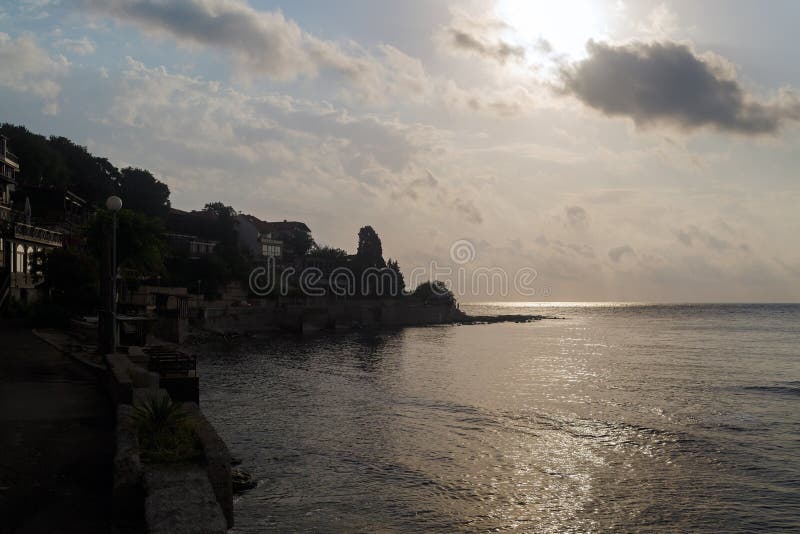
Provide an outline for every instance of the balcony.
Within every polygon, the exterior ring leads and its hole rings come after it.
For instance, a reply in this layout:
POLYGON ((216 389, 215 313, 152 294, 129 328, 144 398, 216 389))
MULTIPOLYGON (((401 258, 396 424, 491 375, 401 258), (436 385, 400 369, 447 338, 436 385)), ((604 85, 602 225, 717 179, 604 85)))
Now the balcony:
POLYGON ((14 232, 15 238, 51 246, 61 247, 63 243, 63 237, 61 233, 42 228, 29 225, 22 223, 16 223, 14 226, 14 232))
POLYGON ((5 163, 13 167, 17 170, 19 170, 19 161, 16 155, 6 150, 3 155, 4 163, 5 163))
POLYGON ((33 273, 16 272, 10 274, 10 288, 28 289, 32 289, 42 282, 41 277, 33 273))

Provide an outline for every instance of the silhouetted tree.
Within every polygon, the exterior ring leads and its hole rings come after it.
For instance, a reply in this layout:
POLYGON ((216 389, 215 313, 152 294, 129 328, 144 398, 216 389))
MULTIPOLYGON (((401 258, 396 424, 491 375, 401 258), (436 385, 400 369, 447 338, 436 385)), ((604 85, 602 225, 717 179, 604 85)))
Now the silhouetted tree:
POLYGON ((212 214, 218 217, 230 218, 231 219, 235 217, 237 213, 233 207, 226 205, 223 202, 218 201, 214 202, 206 203, 203 210, 212 214))
MULTIPOLYGON (((49 188, 67 188, 88 201, 91 205, 102 206, 109 195, 120 194, 121 180, 122 176, 119 170, 105 158, 94 156, 84 147, 76 144, 64 137, 52 136, 48 138, 28 131, 25 127, 8 124, 3 124, 0 128, 0 132, 9 139, 9 149, 18 156, 21 165, 19 180, 22 185, 49 188)), ((127 197, 126 207, 131 207, 140 211, 147 207, 147 201, 138 201, 139 194, 135 186, 122 191, 123 201, 127 197)), ((156 188, 152 197, 158 206, 162 206, 169 195, 169 191, 160 191, 156 188)), ((144 213, 153 214, 151 208, 144 213)))
POLYGON ((315 245, 308 253, 310 256, 322 258, 339 262, 343 262, 347 259, 348 255, 346 251, 342 249, 323 245, 324 246, 319 246, 315 245))
POLYGON ((302 256, 309 252, 315 244, 315 243, 310 233, 305 231, 301 228, 292 228, 287 231, 285 235, 282 236, 282 240, 289 256, 293 256, 297 257, 302 256))
MULTIPOLYGON (((164 269, 163 259, 165 250, 164 229, 162 221, 135 211, 124 208, 118 212, 117 251, 117 264, 122 269, 129 269, 135 271, 141 275, 153 275, 162 273, 164 269)), ((107 230, 111 224, 112 214, 105 209, 101 209, 87 230, 87 236, 90 247, 98 261, 102 261, 103 255, 103 247, 107 246, 107 230)))
POLYGON ((126 208, 141 212, 151 216, 163 218, 169 213, 170 204, 169 198, 170 192, 168 186, 154 177, 148 170, 128 167, 121 171, 119 181, 119 195, 123 200, 123 204, 126 208))
POLYGON ((438 280, 423 282, 414 290, 413 297, 427 302, 438 303, 446 303, 450 305, 455 305, 456 301, 455 295, 446 287, 445 283, 438 280))
POLYGON ((236 210, 232 207, 219 201, 205 204, 204 211, 214 216, 213 223, 214 229, 213 234, 219 242, 213 253, 225 266, 221 276, 226 282, 236 279, 241 279, 247 275, 249 264, 239 245, 235 222, 236 210))
POLYGON ((385 268, 386 264, 382 256, 382 244, 378 235, 371 226, 365 226, 360 229, 358 236, 359 239, 356 257, 358 264, 363 268, 370 267, 385 268))
POLYGON ((395 280, 396 294, 392 296, 399 296, 403 294, 405 290, 405 281, 398 262, 397 260, 393 260, 390 258, 387 262, 387 267, 391 272, 395 280))

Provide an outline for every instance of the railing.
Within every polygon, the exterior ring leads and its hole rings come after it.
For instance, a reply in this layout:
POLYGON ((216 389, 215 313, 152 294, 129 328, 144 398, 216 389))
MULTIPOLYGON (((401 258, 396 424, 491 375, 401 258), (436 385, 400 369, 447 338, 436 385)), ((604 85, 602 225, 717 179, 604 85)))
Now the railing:
POLYGON ((156 372, 162 375, 193 375, 196 371, 196 356, 162 347, 153 347, 144 349, 145 353, 149 356, 148 367, 149 371, 156 372))
POLYGON ((63 237, 61 233, 38 227, 22 223, 15 223, 15 237, 38 242, 44 244, 56 246, 62 246, 63 241, 63 237))
POLYGON ((6 150, 4 154, 5 159, 12 163, 16 166, 18 167, 19 165, 19 161, 16 155, 6 150))
POLYGON ((15 272, 10 274, 10 286, 14 288, 27 289, 31 289, 36 287, 36 285, 42 281, 36 274, 32 273, 15 272))

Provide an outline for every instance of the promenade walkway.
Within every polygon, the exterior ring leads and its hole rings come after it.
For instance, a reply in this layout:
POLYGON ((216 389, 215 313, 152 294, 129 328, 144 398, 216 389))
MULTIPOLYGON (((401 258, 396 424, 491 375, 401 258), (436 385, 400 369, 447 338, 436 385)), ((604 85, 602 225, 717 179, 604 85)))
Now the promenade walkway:
POLYGON ((113 422, 110 404, 87 370, 27 331, 0 330, 0 533, 73 533, 108 532, 110 527, 111 475, 113 452, 113 422))

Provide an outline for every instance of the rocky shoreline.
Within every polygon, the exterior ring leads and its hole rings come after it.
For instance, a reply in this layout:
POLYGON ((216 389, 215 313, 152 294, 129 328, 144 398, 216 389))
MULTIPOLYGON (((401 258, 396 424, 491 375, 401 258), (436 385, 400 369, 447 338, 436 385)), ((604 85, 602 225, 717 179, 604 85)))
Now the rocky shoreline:
POLYGON ((485 324, 490 324, 507 322, 520 323, 525 323, 542 320, 554 320, 563 319, 563 317, 540 315, 510 314, 508 315, 492 315, 468 316, 464 319, 460 320, 456 324, 470 325, 485 324))

